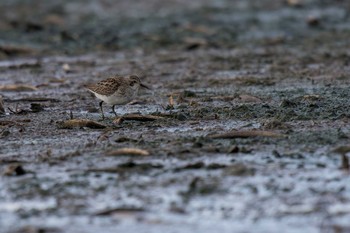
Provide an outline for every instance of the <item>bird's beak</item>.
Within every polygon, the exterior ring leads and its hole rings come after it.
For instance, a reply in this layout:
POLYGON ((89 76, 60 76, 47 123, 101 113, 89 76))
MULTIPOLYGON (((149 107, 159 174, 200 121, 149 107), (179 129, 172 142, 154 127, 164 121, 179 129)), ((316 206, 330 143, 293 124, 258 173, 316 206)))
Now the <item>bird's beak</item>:
POLYGON ((140 85, 141 87, 146 89, 151 90, 151 88, 150 88, 146 85, 141 83, 140 85))

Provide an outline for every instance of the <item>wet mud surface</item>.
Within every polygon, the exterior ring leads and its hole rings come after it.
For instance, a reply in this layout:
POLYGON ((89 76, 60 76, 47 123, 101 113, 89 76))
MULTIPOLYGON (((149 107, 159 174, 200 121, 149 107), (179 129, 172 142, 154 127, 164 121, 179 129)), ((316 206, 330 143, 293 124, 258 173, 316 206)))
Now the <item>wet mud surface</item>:
POLYGON ((6 114, 0 117, 0 232, 113 232, 117 229, 126 232, 350 232, 350 179, 346 153, 349 148, 338 149, 349 143, 350 90, 350 4, 346 1, 246 1, 156 1, 74 1, 1 1, 0 6, 0 89, 6 114), (135 103, 115 108, 119 116, 134 114, 153 117, 146 121, 126 119, 118 122, 105 105, 107 119, 102 121, 99 113, 98 100, 83 88, 85 84, 99 81, 111 74, 140 74, 144 83, 152 87, 152 91, 142 91, 135 103), (63 127, 61 123, 71 119, 86 119, 106 127, 63 127))

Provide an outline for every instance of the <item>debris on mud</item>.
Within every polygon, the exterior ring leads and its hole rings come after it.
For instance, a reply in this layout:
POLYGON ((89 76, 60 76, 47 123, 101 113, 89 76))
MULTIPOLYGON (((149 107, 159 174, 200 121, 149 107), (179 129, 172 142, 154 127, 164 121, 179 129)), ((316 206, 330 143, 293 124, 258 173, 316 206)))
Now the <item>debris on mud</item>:
POLYGON ((5 129, 1 130, 0 131, 0 139, 5 138, 11 134, 11 132, 9 130, 5 129))
POLYGON ((292 128, 289 124, 276 119, 271 119, 264 121, 262 124, 262 128, 266 130, 288 130, 292 128))
POLYGON ((31 103, 30 109, 31 111, 36 113, 39 112, 43 111, 44 109, 43 105, 42 105, 38 103, 31 103))
POLYGON ((21 46, 19 46, 6 44, 4 45, 0 45, 0 52, 1 52, 9 56, 19 55, 23 55, 34 54, 38 51, 36 51, 32 48, 21 46))
POLYGON ((20 176, 25 174, 28 172, 21 166, 23 165, 17 164, 12 164, 8 165, 5 169, 3 173, 3 175, 8 176, 20 176))
POLYGON ((241 94, 243 95, 240 95, 234 99, 235 101, 243 103, 260 103, 263 101, 259 98, 251 95, 241 94))
POLYGON ((102 129, 108 127, 104 125, 94 121, 87 119, 69 119, 71 120, 62 121, 58 121, 57 123, 57 127, 60 129, 71 129, 75 127, 79 127, 80 128, 85 127, 95 129, 102 129))
POLYGON ((29 109, 19 108, 19 104, 16 104, 14 111, 12 108, 8 107, 8 109, 12 114, 21 115, 31 113, 36 113, 40 112, 44 110, 44 105, 37 103, 31 103, 29 109))
POLYGON ((16 104, 14 111, 11 107, 8 107, 9 112, 12 114, 19 115, 23 115, 28 113, 32 111, 28 109, 19 108, 19 104, 16 104))
POLYGON ((146 150, 135 148, 121 148, 119 149, 111 150, 106 152, 106 155, 112 156, 121 155, 136 155, 147 156, 151 154, 146 150))
POLYGON ((346 154, 350 152, 350 146, 340 146, 336 148, 331 152, 333 152, 339 154, 341 157, 341 162, 340 169, 343 169, 348 171, 350 170, 350 166, 349 159, 346 154))
POLYGON ((27 123, 32 121, 29 119, 23 119, 21 120, 14 121, 8 120, 1 120, 0 122, 0 126, 5 126, 9 127, 16 126, 20 128, 22 128, 25 126, 21 123, 27 123))
POLYGON ((315 27, 320 25, 321 19, 317 16, 313 15, 309 15, 311 16, 308 16, 306 22, 307 20, 307 24, 311 27, 315 27))
POLYGON ((0 116, 3 115, 5 115, 5 111, 4 102, 2 97, 0 94, 0 116))
POLYGON ((48 227, 29 226, 25 226, 10 232, 8 233, 63 233, 64 231, 58 228, 48 227))
POLYGON ((133 215, 139 213, 141 213, 147 211, 143 208, 131 207, 119 207, 115 208, 109 209, 99 211, 95 213, 94 214, 94 215, 101 216, 117 215, 133 215))
POLYGON ((149 171, 155 169, 162 169, 164 166, 162 164, 154 163, 147 163, 149 162, 143 163, 137 163, 132 160, 131 160, 124 163, 122 163, 114 167, 93 168, 87 169, 87 172, 100 173, 131 173, 129 172, 136 173, 141 173, 149 171))
POLYGON ((348 170, 350 169, 350 166, 348 157, 344 154, 340 155, 342 156, 341 161, 342 161, 341 164, 341 169, 348 170))
POLYGON ((179 172, 184 170, 201 169, 213 170, 217 169, 221 169, 227 167, 227 165, 223 164, 214 163, 208 164, 208 165, 203 162, 197 162, 195 163, 190 163, 183 166, 174 168, 173 171, 175 172, 179 172))
POLYGON ((31 91, 35 91, 39 90, 35 87, 30 85, 22 84, 13 84, 11 85, 0 85, 0 91, 9 92, 18 92, 31 91))
POLYGON ((60 102, 60 100, 58 99, 42 97, 25 97, 27 98, 11 99, 6 99, 6 101, 11 102, 60 102))
POLYGON ((238 176, 251 176, 255 174, 255 169, 249 167, 244 164, 238 163, 240 164, 234 164, 229 166, 224 169, 224 173, 225 175, 238 176))
POLYGON ((170 95, 168 100, 168 104, 165 108, 166 110, 170 110, 174 109, 174 102, 173 95, 170 95))
POLYGON ((69 64, 67 63, 66 63, 62 65, 62 69, 67 73, 72 71, 72 70, 69 64))
POLYGON ((126 115, 121 116, 123 117, 118 117, 113 120, 113 123, 117 124, 121 124, 124 121, 139 121, 143 122, 152 121, 163 119, 163 117, 154 115, 148 115, 132 114, 128 114, 126 115))
POLYGON ((119 137, 114 140, 116 143, 130 142, 134 142, 134 143, 138 141, 138 140, 126 137, 119 137))
POLYGON ((278 138, 285 137, 286 135, 278 133, 271 131, 263 131, 259 130, 245 131, 241 130, 243 131, 234 131, 223 133, 211 135, 208 135, 208 137, 215 139, 223 139, 240 138, 259 137, 269 137, 278 138))
POLYGON ((243 147, 236 146, 238 145, 234 145, 230 147, 229 148, 227 152, 228 153, 234 154, 237 153, 247 153, 245 154, 251 153, 253 149, 245 147, 241 146, 243 147))
POLYGON ((185 202, 189 202, 191 198, 196 197, 194 196, 208 195, 216 193, 222 191, 220 188, 220 183, 219 183, 214 179, 205 179, 198 177, 194 177, 190 182, 188 185, 187 190, 183 191, 180 192, 180 194, 183 198, 185 202))

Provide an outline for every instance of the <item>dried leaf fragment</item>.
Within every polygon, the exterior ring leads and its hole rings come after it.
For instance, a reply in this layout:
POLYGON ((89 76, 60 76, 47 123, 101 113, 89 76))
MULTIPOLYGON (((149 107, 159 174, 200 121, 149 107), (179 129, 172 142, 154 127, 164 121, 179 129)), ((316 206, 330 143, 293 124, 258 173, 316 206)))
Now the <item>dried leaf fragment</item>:
POLYGON ((164 118, 160 116, 148 115, 131 114, 128 115, 124 115, 122 118, 125 120, 129 120, 142 121, 153 121, 158 120, 164 118))
POLYGON ((255 174, 255 169, 250 167, 247 167, 246 165, 239 163, 238 164, 234 164, 224 169, 224 173, 225 175, 236 176, 250 176, 255 174))
POLYGON ((114 124, 119 125, 123 123, 124 119, 122 117, 118 117, 114 119, 113 122, 114 124))
POLYGON ((171 108, 175 107, 174 106, 174 102, 173 95, 170 95, 169 98, 169 105, 167 105, 171 108))
POLYGON ((72 119, 61 122, 57 122, 58 127, 62 129, 70 129, 76 127, 86 127, 90 128, 99 129, 106 128, 106 126, 97 122, 91 120, 85 119, 72 119))
POLYGON ((24 97, 26 98, 14 99, 9 99, 6 101, 11 102, 47 102, 45 101, 50 102, 60 102, 60 100, 58 99, 42 97, 24 97))
POLYGON ((322 97, 319 95, 305 95, 302 97, 304 100, 315 101, 320 100, 322 97))
POLYGON ((13 84, 9 85, 0 85, 0 91, 14 92, 27 91, 35 91, 39 90, 35 87, 31 85, 19 84, 13 84))
POLYGON ((237 98, 237 99, 239 102, 248 103, 259 103, 263 101, 259 98, 251 95, 247 95, 241 94, 243 95, 239 95, 237 98))
POLYGON ((298 7, 302 6, 302 1, 300 0, 287 0, 287 4, 293 7, 298 7))
POLYGON ((211 135, 208 137, 215 139, 225 139, 240 138, 259 137, 271 137, 276 138, 281 137, 285 137, 285 135, 278 133, 270 131, 254 130, 252 131, 234 131, 218 134, 211 135))
POLYGON ((7 44, 5 45, 0 45, 0 51, 10 56, 14 55, 31 54, 35 53, 35 50, 32 48, 22 46, 12 45, 7 44))
POLYGON ((13 126, 17 124, 15 121, 3 120, 5 121, 0 121, 0 126, 13 126))
POLYGON ((111 156, 118 155, 135 155, 148 156, 150 153, 147 151, 142 149, 134 148, 123 148, 119 149, 113 150, 107 152, 106 154, 111 156))
POLYGON ((5 115, 5 111, 4 104, 2 96, 0 96, 0 115, 5 115))
POLYGON ((142 212, 146 211, 145 210, 144 208, 128 207, 121 207, 117 208, 109 209, 99 211, 96 213, 95 214, 95 215, 100 216, 105 216, 117 214, 125 214, 130 215, 142 212))
POLYGON ((113 123, 118 124, 120 124, 125 120, 141 121, 144 122, 149 121, 153 121, 161 119, 163 119, 163 117, 159 116, 151 115, 147 115, 133 114, 129 114, 121 117, 116 118, 113 122, 113 123))

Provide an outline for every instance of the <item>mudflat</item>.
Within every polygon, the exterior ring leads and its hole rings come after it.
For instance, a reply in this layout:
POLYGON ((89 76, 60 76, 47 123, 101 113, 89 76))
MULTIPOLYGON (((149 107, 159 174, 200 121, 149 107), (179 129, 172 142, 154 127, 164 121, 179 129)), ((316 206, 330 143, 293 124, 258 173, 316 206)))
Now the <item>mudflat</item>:
POLYGON ((0 232, 133 232, 350 232, 350 184, 348 159, 350 102, 350 4, 346 1, 272 1, 214 1, 198 0, 96 1, 18 1, 2 0, 0 4, 0 90, 5 113, 0 118, 0 232), (88 83, 95 83, 114 74, 124 75, 137 74, 152 90, 142 91, 132 104, 116 107, 117 117, 106 107, 105 120, 100 119, 98 100, 83 87, 88 83))

